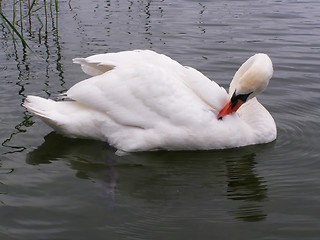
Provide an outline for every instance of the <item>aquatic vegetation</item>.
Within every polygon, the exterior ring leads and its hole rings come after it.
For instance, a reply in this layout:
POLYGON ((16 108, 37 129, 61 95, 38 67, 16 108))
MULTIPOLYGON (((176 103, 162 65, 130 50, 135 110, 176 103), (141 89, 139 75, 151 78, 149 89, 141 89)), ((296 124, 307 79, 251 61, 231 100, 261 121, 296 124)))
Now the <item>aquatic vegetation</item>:
MULTIPOLYGON (((31 50, 28 44, 28 38, 25 37, 26 34, 33 37, 38 34, 38 40, 41 44, 42 29, 47 26, 48 18, 56 18, 56 26, 58 22, 58 0, 45 0, 41 1, 37 0, 30 0, 26 1, 20 0, 13 0, 11 5, 10 3, 5 10, 1 1, 0 2, 0 18, 1 23, 11 36, 14 42, 20 41, 23 47, 31 50)), ((70 0, 68 5, 70 5, 71 0, 70 0)))

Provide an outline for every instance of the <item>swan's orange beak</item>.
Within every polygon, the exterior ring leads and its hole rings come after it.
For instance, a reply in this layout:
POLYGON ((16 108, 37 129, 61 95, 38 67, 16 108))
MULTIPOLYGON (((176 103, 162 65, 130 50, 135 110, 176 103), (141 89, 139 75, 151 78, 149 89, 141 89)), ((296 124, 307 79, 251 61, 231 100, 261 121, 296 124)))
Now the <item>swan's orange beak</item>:
POLYGON ((243 94, 237 95, 235 91, 230 100, 225 106, 219 113, 217 117, 220 120, 222 120, 223 117, 237 111, 243 103, 245 103, 248 97, 252 92, 251 92, 248 94, 243 94))
POLYGON ((218 115, 218 119, 221 120, 222 120, 223 117, 237 111, 239 108, 244 102, 240 100, 237 101, 236 104, 232 103, 231 99, 220 112, 218 115))

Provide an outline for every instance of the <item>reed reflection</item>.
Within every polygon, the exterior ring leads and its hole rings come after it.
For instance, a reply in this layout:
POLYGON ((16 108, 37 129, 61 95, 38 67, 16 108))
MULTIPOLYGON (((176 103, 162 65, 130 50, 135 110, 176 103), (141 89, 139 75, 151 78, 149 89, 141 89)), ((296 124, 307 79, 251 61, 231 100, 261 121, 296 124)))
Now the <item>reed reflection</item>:
MULTIPOLYGON (((34 76, 38 76, 39 68, 45 77, 41 77, 44 86, 43 91, 49 96, 51 95, 50 86, 54 80, 52 79, 58 79, 60 88, 59 93, 65 91, 64 71, 61 61, 62 57, 61 48, 59 40, 58 23, 58 16, 54 11, 52 2, 51 0, 48 7, 46 1, 43 4, 34 2, 30 5, 22 5, 22 1, 18 1, 21 6, 19 12, 21 16, 20 20, 13 18, 13 23, 19 24, 21 28, 20 34, 24 40, 28 42, 28 45, 23 45, 22 51, 17 44, 18 36, 10 31, 13 29, 3 27, 1 34, 2 38, 1 43, 5 46, 12 46, 12 48, 5 48, 7 59, 13 59, 16 64, 16 69, 10 69, 10 71, 17 71, 17 78, 14 84, 19 87, 17 94, 18 98, 17 105, 22 105, 26 96, 25 92, 30 82, 37 80, 34 76), (27 50, 31 48, 35 50, 35 46, 40 47, 35 52, 27 50), (56 74, 51 70, 55 64, 56 74), (33 12, 34 7, 38 9, 36 12, 33 12), (37 42, 37 35, 40 42, 37 42), (36 21, 32 20, 37 17, 36 21), (56 59, 52 60, 53 56, 56 59), (12 38, 10 40, 10 33, 12 38)), ((8 149, 5 153, 6 154, 27 150, 24 146, 15 144, 15 137, 21 133, 26 132, 25 128, 33 125, 30 114, 25 111, 23 114, 23 119, 17 123, 11 133, 1 144, 8 149)), ((15 7, 13 11, 18 11, 15 7)), ((6 8, 6 13, 10 12, 6 8)), ((13 12, 14 17, 17 13, 13 12)), ((55 8, 57 11, 57 4, 55 8)))

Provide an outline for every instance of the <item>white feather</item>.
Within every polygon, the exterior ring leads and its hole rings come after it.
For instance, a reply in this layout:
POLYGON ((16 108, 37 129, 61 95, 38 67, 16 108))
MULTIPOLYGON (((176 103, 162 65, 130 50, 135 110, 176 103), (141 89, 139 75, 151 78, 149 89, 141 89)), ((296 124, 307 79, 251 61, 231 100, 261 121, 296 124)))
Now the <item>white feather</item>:
POLYGON ((246 111, 246 103, 239 109, 239 113, 225 117, 223 121, 217 120, 217 114, 230 98, 225 90, 193 68, 183 66, 166 56, 147 50, 137 50, 117 53, 101 54, 85 58, 74 59, 75 63, 80 63, 83 70, 92 77, 78 83, 69 89, 67 96, 75 101, 56 102, 32 96, 28 96, 24 104, 28 110, 41 118, 57 131, 71 137, 90 138, 106 141, 117 148, 124 151, 139 151, 161 149, 175 150, 200 149, 211 149, 235 147, 272 141, 276 136, 276 128, 272 117, 257 100, 252 99, 246 111))

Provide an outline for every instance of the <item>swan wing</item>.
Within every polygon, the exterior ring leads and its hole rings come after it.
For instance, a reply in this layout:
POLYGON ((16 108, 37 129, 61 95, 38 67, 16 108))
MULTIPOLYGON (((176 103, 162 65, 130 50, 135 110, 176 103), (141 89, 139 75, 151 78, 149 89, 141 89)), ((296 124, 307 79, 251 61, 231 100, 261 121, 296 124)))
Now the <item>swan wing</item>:
POLYGON ((96 76, 104 73, 111 70, 117 66, 130 65, 133 63, 144 62, 157 62, 159 65, 161 61, 169 59, 169 57, 154 52, 149 50, 136 50, 132 51, 125 51, 113 53, 98 54, 85 58, 74 58, 72 62, 80 64, 82 69, 87 75, 96 76))
MULTIPOLYGON (((110 70, 78 83, 71 88, 67 93, 68 97, 97 110, 101 111, 108 115, 111 119, 121 125, 136 127, 144 129, 154 128, 159 124, 169 123, 175 125, 185 125, 198 122, 200 117, 209 113, 217 114, 218 110, 224 105, 227 100, 228 96, 225 90, 193 68, 185 67, 168 57, 148 50, 138 50, 125 52, 95 55, 86 59, 85 62, 94 63, 98 66, 108 66, 110 70)), ((83 65, 83 62, 76 60, 83 65)))

